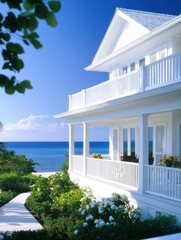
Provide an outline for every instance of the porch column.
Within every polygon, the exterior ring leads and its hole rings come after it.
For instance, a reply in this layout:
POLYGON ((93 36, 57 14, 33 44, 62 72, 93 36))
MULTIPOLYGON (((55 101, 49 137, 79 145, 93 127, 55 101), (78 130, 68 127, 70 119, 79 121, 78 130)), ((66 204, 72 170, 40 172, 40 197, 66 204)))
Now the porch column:
POLYGON ((89 128, 88 124, 84 122, 83 125, 83 175, 86 176, 87 174, 87 159, 86 159, 89 155, 89 128))
POLYGON ((74 126, 70 124, 69 125, 69 172, 72 172, 73 168, 72 170, 72 155, 74 155, 74 126))
POLYGON ((146 190, 147 178, 146 180, 147 175, 147 171, 146 170, 145 165, 148 164, 148 114, 143 114, 139 116, 140 135, 140 139, 139 144, 140 144, 139 149, 139 178, 138 189, 140 193, 142 193, 146 190))

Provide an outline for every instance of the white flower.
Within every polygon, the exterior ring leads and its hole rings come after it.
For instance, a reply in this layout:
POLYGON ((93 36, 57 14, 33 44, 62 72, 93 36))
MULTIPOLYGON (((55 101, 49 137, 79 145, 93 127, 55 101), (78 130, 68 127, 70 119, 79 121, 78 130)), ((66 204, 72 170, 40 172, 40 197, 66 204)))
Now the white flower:
POLYGON ((93 218, 94 217, 90 214, 86 217, 86 221, 92 220, 93 218))
POLYGON ((82 208, 79 208, 78 211, 81 212, 82 210, 82 208))
POLYGON ((77 235, 78 234, 78 230, 75 230, 74 233, 74 235, 77 235))
POLYGON ((91 208, 94 208, 96 206, 96 202, 95 201, 91 201, 89 204, 91 208))
POLYGON ((83 210, 81 214, 84 215, 86 211, 87 210, 83 210))
POLYGON ((98 210, 99 214, 103 213, 104 211, 102 207, 100 206, 99 205, 98 210))
POLYGON ((111 205, 111 209, 114 210, 116 209, 116 206, 115 205, 111 205))
POLYGON ((88 225, 87 221, 86 223, 85 221, 83 224, 83 227, 87 227, 88 225))
POLYGON ((99 220, 97 219, 96 218, 94 222, 95 224, 99 223, 99 220))
POLYGON ((114 219, 111 215, 109 218, 110 223, 111 222, 115 220, 114 219))

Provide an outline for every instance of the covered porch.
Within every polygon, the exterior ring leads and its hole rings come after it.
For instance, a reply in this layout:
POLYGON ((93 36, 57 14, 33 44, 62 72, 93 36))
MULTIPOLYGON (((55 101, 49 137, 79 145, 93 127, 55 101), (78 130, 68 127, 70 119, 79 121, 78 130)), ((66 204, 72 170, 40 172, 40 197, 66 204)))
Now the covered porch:
POLYGON ((77 124, 73 124, 69 124, 69 162, 70 160, 69 169, 70 174, 75 174, 82 177, 106 183, 108 185, 115 185, 128 191, 133 191, 138 193, 161 197, 179 202, 181 202, 181 169, 171 167, 159 166, 159 162, 163 155, 174 155, 180 157, 181 131, 181 110, 146 114, 140 114, 135 116, 90 122, 82 122, 77 125, 81 125, 83 130, 83 155, 75 155, 75 146, 74 132, 77 124), (93 158, 90 154, 90 127, 95 126, 107 126, 109 129, 109 155, 103 155, 103 159, 93 158))

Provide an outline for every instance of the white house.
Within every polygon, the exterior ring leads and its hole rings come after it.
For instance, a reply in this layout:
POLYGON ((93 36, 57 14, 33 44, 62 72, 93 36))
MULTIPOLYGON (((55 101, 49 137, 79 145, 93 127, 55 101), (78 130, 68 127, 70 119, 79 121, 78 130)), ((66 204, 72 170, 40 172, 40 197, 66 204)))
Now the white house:
POLYGON ((109 79, 102 83, 69 96, 69 108, 67 112, 55 115, 55 117, 68 119, 69 125, 69 150, 70 166, 69 171, 71 178, 77 180, 80 185, 89 186, 97 197, 107 196, 114 192, 124 193, 128 196, 131 202, 139 206, 144 217, 159 211, 176 215, 181 222, 181 168, 157 166, 163 155, 175 155, 181 157, 181 15, 176 16, 117 8, 103 40, 90 66, 85 69, 91 71, 109 72, 109 79), (91 158, 89 151, 89 131, 91 126, 106 126, 110 128, 109 141, 109 155, 101 159, 91 158), (83 155, 74 155, 74 130, 77 125, 83 126, 83 155))

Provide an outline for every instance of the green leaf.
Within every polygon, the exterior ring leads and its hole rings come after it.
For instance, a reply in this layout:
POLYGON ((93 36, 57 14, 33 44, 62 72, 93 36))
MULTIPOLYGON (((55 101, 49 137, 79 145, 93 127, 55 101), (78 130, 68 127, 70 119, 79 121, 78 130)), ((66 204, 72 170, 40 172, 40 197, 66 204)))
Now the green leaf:
POLYGON ((47 17, 46 20, 47 24, 52 27, 56 27, 58 23, 56 18, 53 12, 49 12, 47 17))
POLYGON ((41 47, 43 46, 38 40, 34 39, 30 39, 31 44, 37 49, 43 48, 41 47))
POLYGON ((27 11, 28 11, 32 10, 35 6, 35 4, 31 4, 26 0, 23 2, 24 9, 27 11))
POLYGON ((0 35, 0 39, 2 39, 6 41, 9 41, 11 37, 10 38, 10 34, 1 32, 0 35))
POLYGON ((60 8, 61 8, 61 4, 60 1, 49 1, 48 4, 50 9, 54 12, 59 12, 60 8))
POLYGON ((4 86, 9 80, 10 79, 6 76, 2 74, 0 74, 0 86, 4 86))
POLYGON ((10 62, 12 63, 12 67, 17 71, 19 72, 20 70, 24 68, 24 62, 20 59, 14 59, 10 62))
POLYGON ((18 54, 20 54, 24 53, 24 49, 23 48, 20 44, 16 43, 14 43, 10 42, 6 44, 7 49, 10 51, 14 52, 18 54))
POLYGON ((5 91, 6 93, 11 95, 14 94, 15 91, 15 87, 13 85, 9 84, 8 83, 5 87, 5 91))
POLYGON ((8 70, 13 71, 13 67, 11 66, 9 62, 5 62, 2 68, 3 69, 10 69, 8 70))
POLYGON ((25 92, 25 87, 22 87, 24 86, 20 83, 17 83, 15 87, 16 91, 18 91, 20 93, 24 94, 25 92))
POLYGON ((36 28, 37 30, 38 24, 38 22, 35 16, 36 15, 31 15, 29 18, 29 20, 28 27, 31 32, 33 32, 36 28))
POLYGON ((29 80, 25 80, 21 82, 21 84, 24 88, 28 89, 32 89, 33 88, 30 81, 29 80))
POLYGON ((35 12, 36 16, 40 19, 46 19, 48 15, 49 12, 47 6, 42 2, 41 2, 37 4, 35 8, 35 12))

